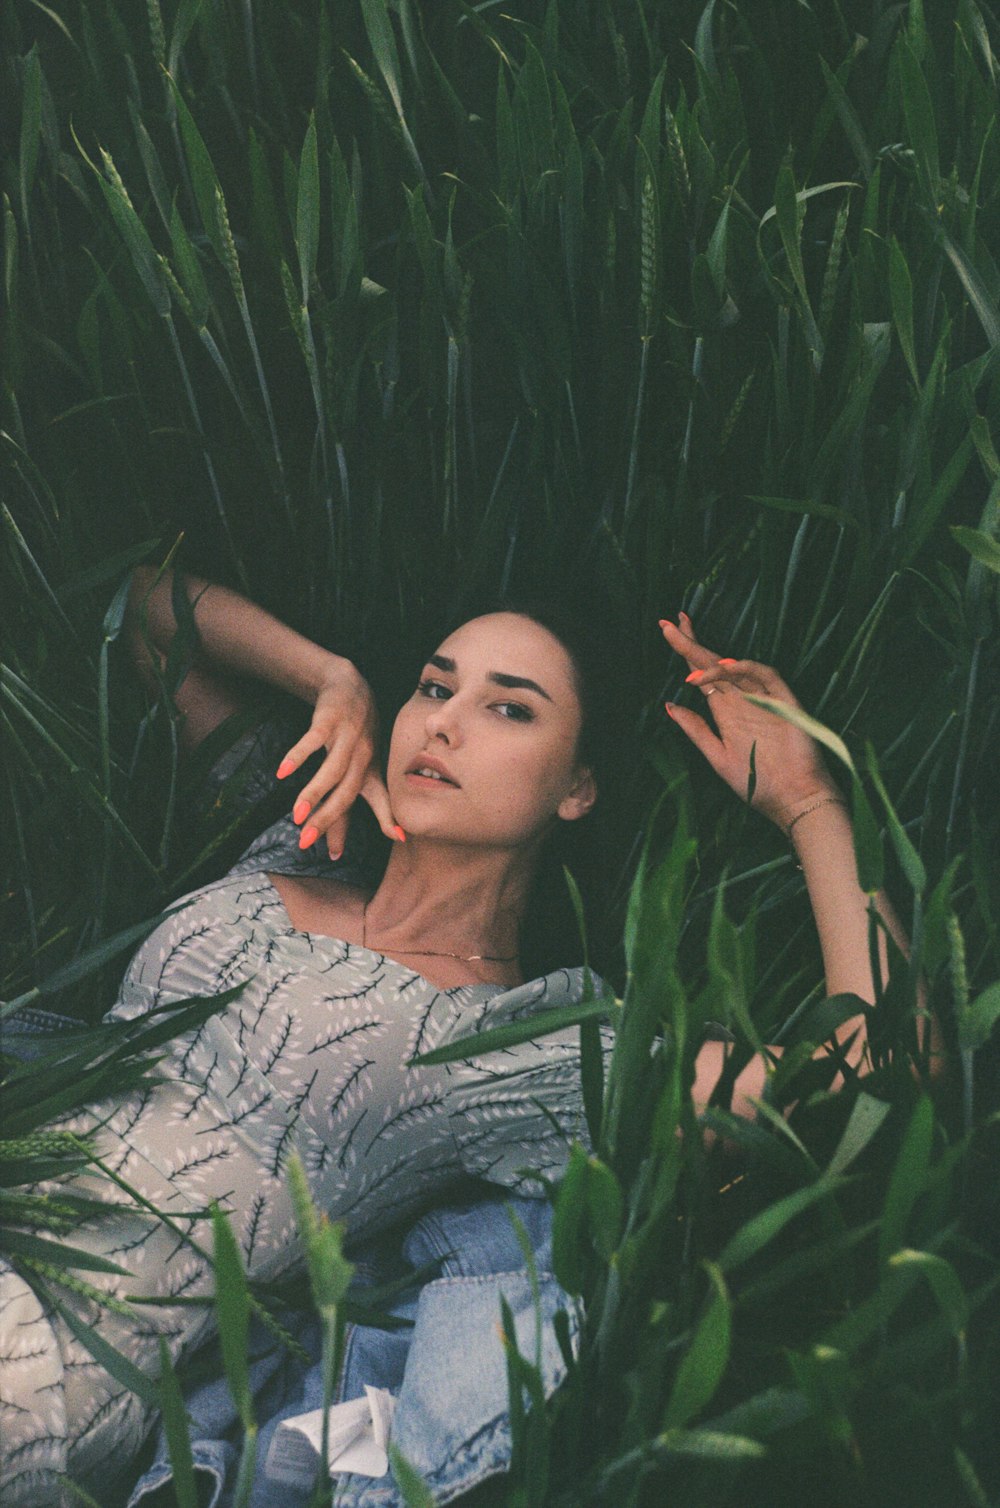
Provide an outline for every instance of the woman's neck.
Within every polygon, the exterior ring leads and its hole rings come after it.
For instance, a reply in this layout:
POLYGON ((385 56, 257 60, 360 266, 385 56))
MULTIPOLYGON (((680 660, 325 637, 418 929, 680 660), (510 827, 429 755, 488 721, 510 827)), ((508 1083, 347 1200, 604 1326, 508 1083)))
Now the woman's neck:
POLYGON ((519 952, 520 930, 535 869, 535 858, 523 852, 478 849, 411 838, 406 844, 394 846, 383 878, 366 909, 366 943, 390 954, 411 952, 416 966, 420 948, 467 958, 476 955, 515 962, 519 952))

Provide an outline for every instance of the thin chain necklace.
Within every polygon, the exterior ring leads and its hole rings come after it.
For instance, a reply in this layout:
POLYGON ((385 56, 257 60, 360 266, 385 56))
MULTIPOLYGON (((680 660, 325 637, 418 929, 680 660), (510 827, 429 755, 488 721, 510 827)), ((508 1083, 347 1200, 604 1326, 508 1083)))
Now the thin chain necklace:
MULTIPOLYGON (((431 956, 446 957, 466 962, 478 961, 509 962, 517 961, 518 955, 501 956, 491 955, 462 955, 449 950, 417 949, 406 949, 397 947, 392 950, 398 953, 413 954, 421 956, 431 956)), ((367 912, 370 901, 366 900, 363 907, 362 920, 362 947, 368 948, 367 935, 367 912)))

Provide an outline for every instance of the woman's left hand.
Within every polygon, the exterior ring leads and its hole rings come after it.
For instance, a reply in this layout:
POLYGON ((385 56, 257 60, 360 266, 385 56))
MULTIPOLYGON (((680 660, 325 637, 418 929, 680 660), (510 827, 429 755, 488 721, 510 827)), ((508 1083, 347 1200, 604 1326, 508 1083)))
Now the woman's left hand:
POLYGON ((773 698, 798 708, 796 697, 773 668, 753 661, 723 658, 699 644, 688 616, 681 612, 678 626, 664 619, 660 625, 667 644, 686 660, 691 672, 687 678, 706 697, 716 732, 705 718, 684 707, 668 704, 666 711, 736 794, 747 799, 753 750, 755 778, 751 805, 785 831, 796 814, 815 801, 840 792, 824 767, 818 746, 810 737, 780 717, 751 703, 743 693, 773 698))

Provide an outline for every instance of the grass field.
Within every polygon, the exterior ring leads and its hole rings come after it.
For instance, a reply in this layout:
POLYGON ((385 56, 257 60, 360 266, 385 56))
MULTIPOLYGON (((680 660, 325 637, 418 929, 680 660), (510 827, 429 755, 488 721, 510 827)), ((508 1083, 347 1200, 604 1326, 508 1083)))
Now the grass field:
MULTIPOLYGON (((624 1000, 617 1054, 595 1117, 595 1157, 575 1152, 555 1204, 557 1273, 584 1315, 581 1350, 555 1400, 516 1417, 514 1466, 497 1499, 514 1505, 789 1504, 918 1504, 983 1508, 1000 1500, 996 1017, 1000 1016, 999 581, 1000 567, 1000 139, 996 130, 1000 26, 985 3, 600 0, 493 2, 176 0, 9 0, 0 17, 3 129, 3 552, 3 996, 99 1022, 130 949, 173 896, 214 875, 242 836, 222 811, 194 812, 194 773, 178 767, 172 691, 183 674, 183 641, 152 709, 131 683, 119 639, 128 569, 169 558, 238 588, 363 666, 389 716, 411 673, 399 643, 420 651, 454 615, 499 592, 570 592, 628 657, 627 691, 644 761, 607 863, 618 900, 588 920, 595 954, 624 1000), (662 701, 687 697, 655 626, 684 607, 712 647, 777 664, 805 707, 844 740, 864 885, 889 884, 913 939, 872 1018, 878 1071, 834 1096, 811 1051, 830 1029, 801 878, 781 837, 738 807, 664 720, 662 701), (789 1044, 764 1113, 756 1126, 711 1114, 739 1145, 739 1180, 697 1133, 687 1093, 701 1023, 727 1023, 742 1061, 781 1031, 789 1044), (914 1023, 921 970, 949 1047, 948 1074, 931 1085, 914 1023)), ((77 1093, 80 1063, 53 1090, 3 1060, 18 1129, 0 1142, 0 1248, 40 1285, 59 1278, 16 1250, 18 1230, 51 1218, 23 1189, 40 1167, 86 1154, 33 1139, 45 1117, 77 1093)), ((512 1358, 512 1398, 536 1396, 531 1362, 512 1358)))

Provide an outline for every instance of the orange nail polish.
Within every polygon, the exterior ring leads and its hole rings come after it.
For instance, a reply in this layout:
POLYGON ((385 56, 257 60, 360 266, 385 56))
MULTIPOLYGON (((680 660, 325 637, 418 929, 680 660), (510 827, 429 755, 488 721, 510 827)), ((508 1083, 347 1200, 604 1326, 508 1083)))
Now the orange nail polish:
POLYGON ((670 703, 665 703, 665 710, 673 719, 675 715, 675 705, 670 703))
POLYGON ((311 846, 319 836, 319 830, 315 827, 310 825, 303 830, 300 837, 299 844, 299 849, 305 849, 311 846))
POLYGON ((285 757, 280 764, 276 772, 276 779, 284 779, 296 769, 295 761, 287 757, 285 757))
POLYGON ((697 684, 702 680, 706 672, 704 670, 696 669, 689 674, 685 678, 686 683, 690 683, 697 684))
POLYGON ((732 658, 720 658, 718 662, 719 665, 729 668, 735 666, 738 662, 732 658))
POLYGON ((405 843, 406 839, 406 835, 401 826, 395 825, 392 829, 393 836, 399 841, 405 843))
POLYGON ((311 809, 311 805, 307 800, 300 798, 294 805, 292 813, 293 822, 300 825, 308 815, 311 809))

